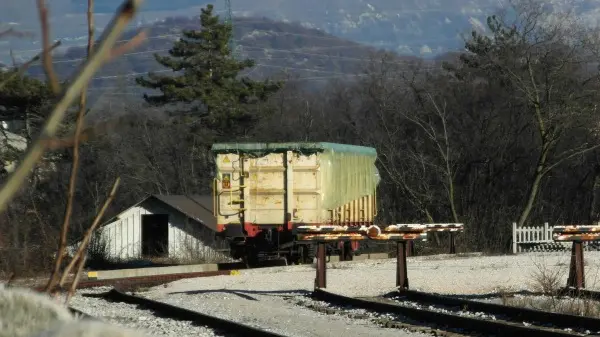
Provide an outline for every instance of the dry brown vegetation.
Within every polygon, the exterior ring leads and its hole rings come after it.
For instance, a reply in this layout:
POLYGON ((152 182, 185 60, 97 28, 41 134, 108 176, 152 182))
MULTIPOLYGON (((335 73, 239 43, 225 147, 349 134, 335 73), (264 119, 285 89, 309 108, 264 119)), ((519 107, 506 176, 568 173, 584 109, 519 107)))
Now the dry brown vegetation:
MULTIPOLYGON (((539 260, 534 262, 534 268, 531 273, 531 282, 532 290, 542 295, 503 295, 501 298, 502 304, 539 310, 560 313, 577 315, 600 318, 600 301, 588 298, 575 296, 565 296, 560 293, 565 287, 569 270, 569 263, 562 262, 552 265, 539 260)), ((588 281, 593 271, 589 270, 588 281)))
POLYGON ((66 206, 59 243, 56 253, 55 266, 45 289, 48 294, 54 294, 63 288, 71 274, 75 274, 66 298, 67 303, 76 289, 79 277, 85 262, 87 247, 108 206, 115 196, 119 183, 119 177, 117 177, 108 196, 85 234, 83 241, 70 261, 63 267, 63 260, 67 254, 66 248, 76 185, 76 177, 79 165, 79 139, 84 123, 86 108, 86 92, 87 84, 96 71, 105 63, 139 44, 141 40, 137 39, 116 48, 116 42, 141 5, 142 0, 126 0, 117 11, 113 20, 99 39, 98 45, 94 46, 93 0, 88 0, 88 41, 87 58, 73 77, 67 83, 62 89, 53 68, 51 51, 58 44, 50 45, 50 29, 48 17, 48 9, 44 0, 38 0, 37 5, 41 24, 42 50, 41 56, 50 87, 57 100, 37 138, 28 148, 26 153, 0 191, 0 212, 5 211, 11 201, 19 191, 29 175, 48 149, 48 143, 56 139, 57 132, 68 110, 79 96, 79 103, 75 130, 73 136, 73 161, 66 206))

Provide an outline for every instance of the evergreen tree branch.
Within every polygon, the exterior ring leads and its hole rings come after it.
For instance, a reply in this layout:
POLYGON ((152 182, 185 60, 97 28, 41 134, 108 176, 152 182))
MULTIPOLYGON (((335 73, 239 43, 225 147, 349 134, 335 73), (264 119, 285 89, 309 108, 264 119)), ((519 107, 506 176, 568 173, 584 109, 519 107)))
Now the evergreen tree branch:
POLYGON ((15 71, 7 78, 4 81, 0 82, 0 90, 8 83, 25 72, 32 63, 39 61, 43 53, 50 52, 56 48, 61 45, 61 41, 57 41, 51 46, 50 47, 48 51, 44 50, 38 54, 28 61, 24 63, 15 71))

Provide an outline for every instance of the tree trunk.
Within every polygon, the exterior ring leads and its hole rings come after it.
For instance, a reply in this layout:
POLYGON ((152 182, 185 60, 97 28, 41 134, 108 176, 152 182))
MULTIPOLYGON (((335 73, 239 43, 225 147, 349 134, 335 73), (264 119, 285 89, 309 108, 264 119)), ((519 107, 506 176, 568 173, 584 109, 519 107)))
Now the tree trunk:
POLYGON ((547 151, 543 150, 538 163, 534 177, 533 181, 530 187, 527 200, 525 205, 518 220, 517 225, 518 227, 522 227, 529 216, 533 208, 533 205, 535 201, 540 188, 542 179, 545 174, 544 169, 545 171, 546 155, 547 151))
POLYGON ((588 223, 591 224, 598 221, 600 216, 600 165, 597 164, 594 169, 594 176, 593 183, 591 191, 592 197, 590 201, 590 210, 588 216, 588 223))

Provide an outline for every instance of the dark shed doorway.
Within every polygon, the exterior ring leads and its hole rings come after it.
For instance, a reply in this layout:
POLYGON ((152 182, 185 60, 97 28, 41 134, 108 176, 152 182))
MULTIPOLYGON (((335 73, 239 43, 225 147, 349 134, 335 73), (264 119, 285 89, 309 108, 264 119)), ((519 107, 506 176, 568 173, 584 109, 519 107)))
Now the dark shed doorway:
POLYGON ((146 214, 141 217, 142 235, 142 256, 155 257, 168 257, 168 228, 169 218, 168 214, 146 214))

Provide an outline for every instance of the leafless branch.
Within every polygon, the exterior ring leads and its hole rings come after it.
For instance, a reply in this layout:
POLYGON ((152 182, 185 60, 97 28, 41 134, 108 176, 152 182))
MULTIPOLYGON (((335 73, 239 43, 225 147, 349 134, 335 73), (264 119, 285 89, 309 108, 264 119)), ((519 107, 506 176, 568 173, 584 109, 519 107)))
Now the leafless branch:
POLYGON ((561 164, 566 161, 579 155, 582 155, 590 151, 600 148, 600 143, 595 145, 589 146, 584 145, 577 149, 568 150, 559 155, 557 160, 553 164, 549 165, 544 169, 543 174, 544 175, 548 173, 561 164))
POLYGON ((107 199, 98 213, 94 219, 92 224, 86 232, 82 241, 75 254, 73 258, 65 269, 62 275, 59 283, 59 287, 62 287, 66 281, 66 279, 71 271, 74 267, 76 262, 82 263, 79 259, 83 257, 89 243, 94 232, 100 223, 100 219, 101 220, 108 207, 114 198, 116 194, 117 189, 120 183, 120 178, 117 178, 114 183, 110 193, 107 199))
POLYGON ((84 266, 87 259, 87 258, 84 254, 81 258, 80 256, 81 261, 79 261, 76 273, 66 297, 65 302, 67 306, 70 300, 73 296, 75 292, 84 266))
POLYGON ((53 137, 65 115, 67 109, 79 94, 84 86, 92 77, 104 62, 110 53, 112 48, 139 8, 143 0, 126 0, 104 32, 99 47, 89 59, 80 67, 71 83, 64 91, 54 108, 42 129, 38 139, 30 146, 21 163, 9 178, 0 191, 0 212, 5 210, 9 202, 14 196, 26 178, 45 151, 44 141, 53 137))
MULTIPOLYGON (((21 65, 17 71, 12 73, 8 78, 1 82, 0 83, 0 89, 1 89, 9 82, 16 77, 21 75, 27 70, 29 66, 40 59, 42 55, 46 51, 42 51, 35 56, 33 58, 21 65)), ((57 41, 49 48, 49 52, 61 45, 61 41, 57 41)))
POLYGON ((107 60, 107 62, 112 60, 120 56, 137 47, 143 43, 147 39, 148 35, 147 29, 144 29, 127 42, 113 49, 107 60))
MULTIPOLYGON (((58 280, 58 275, 66 247, 67 238, 73 206, 73 202, 76 186, 76 182, 79 165, 79 147, 80 135, 83 128, 86 105, 87 91, 87 83, 83 88, 81 92, 74 139, 73 154, 67 201, 63 223, 61 229, 61 233, 58 250, 57 258, 55 262, 55 268, 47 286, 47 291, 51 289, 58 280)), ((93 0, 88 0, 88 10, 87 14, 88 24, 88 35, 87 58, 91 56, 93 49, 94 30, 93 11, 93 0)))
POLYGON ((52 90, 55 95, 58 95, 60 92, 60 85, 52 64, 52 56, 50 51, 49 53, 50 41, 50 32, 48 16, 48 10, 46 6, 45 0, 37 0, 38 8, 42 33, 42 42, 43 46, 42 49, 44 50, 42 59, 45 71, 52 90))

